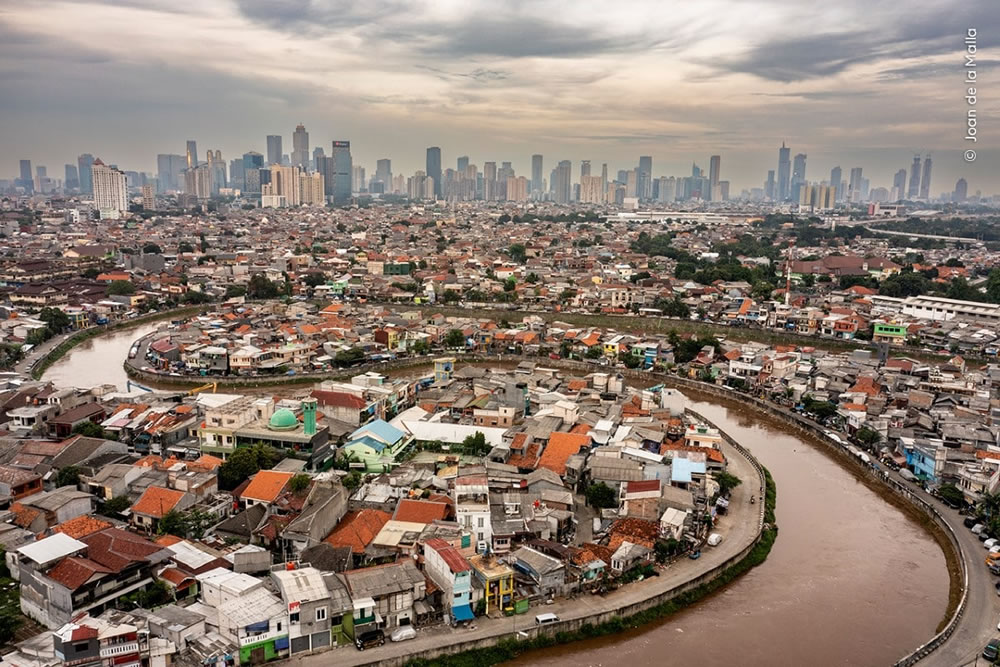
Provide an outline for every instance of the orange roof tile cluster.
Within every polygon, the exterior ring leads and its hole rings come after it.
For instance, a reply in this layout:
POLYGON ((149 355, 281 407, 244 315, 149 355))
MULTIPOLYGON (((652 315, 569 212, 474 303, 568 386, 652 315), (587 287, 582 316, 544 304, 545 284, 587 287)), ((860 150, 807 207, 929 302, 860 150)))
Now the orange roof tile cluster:
POLYGON ((286 472, 270 470, 263 470, 258 472, 243 492, 241 497, 270 503, 276 499, 289 481, 294 475, 290 472, 286 472))
POLYGON ((392 520, 428 524, 436 520, 444 520, 448 513, 448 505, 442 503, 408 499, 401 499, 397 506, 392 520))
POLYGON ((79 539, 105 529, 113 527, 113 523, 88 515, 82 515, 59 524, 52 529, 54 533, 63 533, 75 539, 79 539))
POLYGON ((184 496, 184 492, 150 485, 136 503, 131 508, 133 513, 139 513, 156 518, 160 518, 175 508, 184 496))
POLYGON ((551 470, 560 476, 565 474, 567 462, 570 456, 578 453, 582 447, 589 445, 591 440, 589 435, 563 432, 553 432, 550 436, 549 442, 545 448, 539 461, 538 467, 543 467, 551 470))
POLYGON ((349 546, 353 553, 360 554, 374 539, 391 517, 387 512, 373 509, 364 509, 348 511, 334 530, 324 541, 334 546, 349 546))

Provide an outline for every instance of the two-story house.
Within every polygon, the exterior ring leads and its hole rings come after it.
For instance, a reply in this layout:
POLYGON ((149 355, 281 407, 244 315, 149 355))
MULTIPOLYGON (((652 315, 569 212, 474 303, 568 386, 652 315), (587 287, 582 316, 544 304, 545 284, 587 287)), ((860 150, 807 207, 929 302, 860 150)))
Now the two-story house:
POLYGON ((474 616, 471 609, 472 577, 472 568, 467 559, 452 545, 439 538, 432 538, 424 544, 424 568, 427 575, 440 589, 443 606, 456 622, 472 620, 474 616))
POLYGON ((288 610, 290 653, 294 655, 329 648, 331 644, 331 616, 330 595, 321 572, 313 567, 274 571, 270 575, 288 610))

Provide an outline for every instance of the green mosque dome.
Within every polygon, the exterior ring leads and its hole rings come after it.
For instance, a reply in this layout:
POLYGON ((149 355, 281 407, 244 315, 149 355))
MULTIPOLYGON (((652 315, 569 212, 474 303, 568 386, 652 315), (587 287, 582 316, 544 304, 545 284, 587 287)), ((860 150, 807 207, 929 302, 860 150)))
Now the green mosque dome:
POLYGON ((274 412, 269 421, 268 428, 272 430, 282 431, 291 430, 297 428, 299 424, 297 418, 291 410, 283 408, 274 412))

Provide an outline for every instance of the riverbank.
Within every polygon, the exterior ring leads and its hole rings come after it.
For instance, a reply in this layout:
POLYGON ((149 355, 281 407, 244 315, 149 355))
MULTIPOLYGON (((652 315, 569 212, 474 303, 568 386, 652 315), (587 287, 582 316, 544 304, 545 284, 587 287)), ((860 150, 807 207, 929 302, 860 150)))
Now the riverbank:
POLYGON ((204 306, 194 306, 159 312, 110 325, 98 325, 81 330, 71 335, 44 355, 32 365, 31 374, 33 379, 40 380, 50 367, 74 348, 84 342, 103 335, 133 328, 146 324, 178 317, 188 317, 203 310, 204 306))

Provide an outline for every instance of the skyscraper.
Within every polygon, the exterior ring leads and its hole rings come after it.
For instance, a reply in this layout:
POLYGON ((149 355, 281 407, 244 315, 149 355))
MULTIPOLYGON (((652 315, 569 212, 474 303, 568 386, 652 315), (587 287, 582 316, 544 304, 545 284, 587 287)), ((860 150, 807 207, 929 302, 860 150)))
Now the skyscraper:
POLYGON ((790 177, 791 173, 790 150, 783 142, 779 150, 777 191, 777 201, 782 202, 788 199, 790 195, 790 177))
POLYGON ((17 185, 24 188, 26 192, 30 193, 33 192, 34 186, 34 180, 32 174, 31 161, 27 159, 23 159, 19 161, 19 177, 17 185))
POLYGON ((800 190, 802 186, 806 181, 806 164, 807 154, 795 154, 792 168, 791 187, 790 195, 793 202, 798 202, 800 199, 800 190))
POLYGON ((186 161, 188 170, 198 165, 198 156, 196 142, 195 140, 188 140, 186 143, 186 161))
MULTIPOLYGON (((775 199, 776 191, 775 170, 768 170, 764 188, 766 199, 773 201, 775 199)), ((663 201, 662 194, 661 195, 660 200, 663 201)))
POLYGON ((267 148, 266 152, 267 158, 267 164, 281 164, 282 160, 282 135, 267 135, 266 140, 266 144, 267 148))
POLYGON ((313 159, 312 166, 315 171, 320 171, 319 166, 320 162, 320 158, 325 157, 325 153, 323 148, 320 146, 316 146, 313 151, 313 159))
POLYGON ((897 201, 904 198, 906 194, 906 183, 907 173, 905 168, 897 171, 894 176, 893 181, 893 187, 889 197, 893 201, 897 201))
POLYGON ((966 179, 960 177, 956 183, 952 198, 954 202, 964 202, 967 198, 968 189, 966 179))
POLYGON ((535 197, 540 199, 543 188, 543 156, 540 154, 533 154, 531 160, 532 168, 531 175, 531 189, 535 197))
POLYGON ((913 160, 910 175, 910 182, 907 194, 908 199, 916 199, 919 195, 920 191, 921 169, 921 163, 920 156, 916 155, 913 160))
POLYGON ((219 194, 220 189, 227 187, 227 179, 226 164, 222 157, 221 150, 207 151, 207 164, 209 168, 211 182, 210 189, 212 195, 214 196, 219 194))
POLYGON ((77 166, 72 164, 65 164, 64 168, 65 172, 64 179, 64 191, 75 190, 79 188, 79 179, 77 166))
POLYGON ((582 187, 584 177, 589 177, 591 174, 591 160, 581 160, 580 181, 582 187))
MULTIPOLYGON (((330 160, 327 164, 332 166, 332 174, 333 182, 332 195, 335 203, 347 202, 351 200, 353 167, 349 141, 340 141, 334 140, 332 144, 332 150, 330 160)), ((331 177, 330 173, 325 175, 328 182, 331 177)))
POLYGON ((309 157, 309 136, 304 126, 300 123, 296 127, 293 133, 293 150, 291 156, 291 161, 293 165, 308 169, 309 157))
POLYGON ((381 182, 383 186, 383 192, 391 192, 392 182, 391 160, 387 158, 377 160, 376 166, 375 179, 377 182, 381 182))
POLYGON ((89 194, 93 192, 92 169, 92 165, 94 161, 94 157, 90 154, 83 154, 78 157, 78 173, 80 181, 80 191, 84 194, 89 194))
POLYGON ((841 167, 838 165, 831 169, 829 185, 834 188, 834 193, 835 201, 842 201, 844 194, 841 189, 842 173, 841 167))
POLYGON ((125 174, 119 170, 105 165, 100 159, 94 161, 91 168, 94 199, 95 207, 99 210, 101 218, 117 219, 121 213, 128 210, 128 200, 125 174))
POLYGON ((487 201, 492 201, 497 199, 497 189, 496 185, 497 177, 497 171, 496 162, 492 161, 488 161, 484 163, 483 176, 484 181, 483 190, 483 199, 487 201))
POLYGON ((636 196, 642 199, 649 199, 651 195, 652 163, 652 156, 640 156, 639 161, 637 176, 636 196))
POLYGON ((461 156, 457 158, 457 172, 464 173, 468 167, 469 163, 469 156, 461 156))
POLYGON ((930 195, 930 186, 932 167, 932 162, 931 157, 929 154, 925 157, 924 162, 922 176, 920 184, 920 199, 929 199, 930 195))
POLYGON ((441 149, 438 147, 429 147, 426 151, 426 177, 433 179, 433 193, 436 198, 440 198, 441 194, 441 173, 442 169, 441 154, 441 149))
POLYGON ((861 167, 855 167, 850 170, 850 177, 848 189, 848 201, 852 203, 856 203, 863 200, 863 171, 861 167))
POLYGON ((571 184, 571 172, 572 168, 570 160, 564 160, 559 162, 555 171, 554 186, 554 201, 557 203, 569 203, 572 191, 571 184))
POLYGON ((717 155, 710 156, 710 165, 709 174, 710 183, 713 188, 718 184, 720 180, 721 160, 721 156, 717 155))

